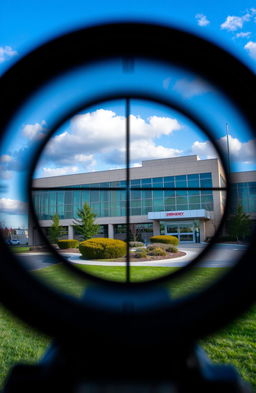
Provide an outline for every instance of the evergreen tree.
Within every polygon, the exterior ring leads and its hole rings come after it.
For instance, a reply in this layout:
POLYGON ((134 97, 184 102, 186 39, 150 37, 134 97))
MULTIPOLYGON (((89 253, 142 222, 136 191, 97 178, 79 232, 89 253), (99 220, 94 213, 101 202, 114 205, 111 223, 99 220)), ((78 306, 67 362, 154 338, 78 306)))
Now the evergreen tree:
POLYGON ((53 220, 52 226, 49 229, 49 238, 51 242, 51 243, 56 244, 61 236, 65 233, 64 229, 59 223, 59 217, 57 213, 55 213, 52 220, 53 220))
POLYGON ((78 233, 82 236, 84 240, 91 238, 98 233, 99 227, 100 226, 94 223, 96 215, 91 211, 90 206, 86 203, 85 202, 82 209, 78 209, 77 216, 80 218, 73 221, 74 227, 77 233, 78 233))
POLYGON ((234 215, 230 218, 228 227, 229 229, 229 233, 236 241, 243 240, 247 238, 250 232, 251 222, 249 216, 243 210, 243 208, 241 204, 237 206, 237 207, 234 215))

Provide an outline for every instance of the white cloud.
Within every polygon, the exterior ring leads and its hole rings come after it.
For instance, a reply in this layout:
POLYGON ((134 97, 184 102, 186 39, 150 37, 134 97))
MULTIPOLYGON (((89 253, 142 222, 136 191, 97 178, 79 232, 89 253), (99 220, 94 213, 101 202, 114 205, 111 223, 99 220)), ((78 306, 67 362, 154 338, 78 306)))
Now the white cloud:
POLYGON ((198 25, 202 27, 207 26, 210 22, 204 14, 196 14, 195 19, 196 17, 198 25))
POLYGON ((68 166, 64 167, 54 168, 50 168, 44 167, 43 170, 42 177, 59 176, 70 174, 74 174, 79 172, 79 167, 77 166, 68 166))
POLYGON ((192 153, 197 155, 202 158, 210 159, 211 158, 216 158, 216 151, 213 147, 212 143, 208 141, 203 142, 195 141, 192 146, 192 153))
MULTIPOLYGON (((46 162, 48 167, 56 166, 58 168, 62 165, 72 168, 76 166, 81 173, 81 164, 84 171, 95 170, 96 164, 96 154, 101 161, 111 165, 124 164, 125 160, 124 156, 126 138, 125 129, 125 117, 117 115, 114 111, 99 109, 94 112, 78 115, 71 120, 69 129, 54 137, 49 142, 44 153, 44 162, 46 162), (49 165, 50 161, 53 164, 49 165)), ((152 139, 158 138, 164 135, 170 135, 176 130, 181 129, 181 125, 175 118, 167 117, 152 116, 145 120, 138 116, 130 115, 130 122, 132 150, 136 149, 136 157, 141 151, 141 159, 146 153, 145 146, 150 146, 152 155, 155 157, 158 151, 159 156, 156 158, 160 158, 164 148, 159 146, 158 150, 152 139)), ((166 150, 164 152, 173 153, 172 149, 166 150)), ((135 160, 135 152, 133 157, 135 160)))
POLYGON ((22 131, 23 135, 29 139, 30 140, 41 139, 45 134, 46 128, 46 123, 44 120, 40 122, 42 123, 27 124, 23 126, 22 131))
POLYGON ((18 200, 14 200, 9 198, 0 198, 0 210, 2 213, 17 214, 23 214, 27 213, 27 203, 18 200))
POLYGON ((165 147, 161 145, 156 145, 153 141, 137 140, 138 141, 131 142, 131 157, 132 161, 139 161, 153 159, 164 158, 175 157, 181 155, 182 151, 182 150, 165 147))
POLYGON ((18 53, 9 46, 2 46, 4 47, 0 47, 0 63, 2 63, 8 60, 12 57, 16 55, 18 53))
MULTIPOLYGON (((228 138, 230 155, 233 160, 243 162, 255 162, 256 152, 256 145, 254 140, 250 140, 247 142, 242 142, 238 139, 229 134, 228 138)), ((198 154, 202 158, 213 158, 217 156, 217 154, 210 141, 203 142, 195 141, 192 146, 192 150, 193 154, 198 154)), ((217 141, 223 152, 227 152, 227 138, 228 137, 224 136, 217 141)))
POLYGON ((212 90, 211 86, 202 80, 198 78, 197 78, 190 80, 184 78, 177 81, 174 86, 173 89, 179 93, 185 98, 189 98, 200 95, 204 94, 212 90))
POLYGON ((250 41, 244 46, 244 49, 248 51, 249 55, 254 59, 256 59, 256 42, 250 41))
POLYGON ((251 32, 239 32, 241 33, 237 33, 236 36, 238 38, 246 38, 250 36, 251 34, 251 32))
POLYGON ((252 7, 252 9, 242 16, 241 17, 237 16, 227 16, 226 20, 221 25, 221 29, 224 29, 230 31, 235 31, 242 28, 245 22, 249 22, 254 14, 254 10, 252 7))

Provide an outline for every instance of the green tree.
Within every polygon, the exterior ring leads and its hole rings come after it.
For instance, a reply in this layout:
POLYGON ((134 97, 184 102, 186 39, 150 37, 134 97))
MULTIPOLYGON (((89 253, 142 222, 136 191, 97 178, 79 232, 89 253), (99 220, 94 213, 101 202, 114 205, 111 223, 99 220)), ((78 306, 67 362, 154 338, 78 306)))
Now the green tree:
POLYGON ((243 209, 242 205, 238 205, 235 212, 232 216, 229 221, 228 229, 229 235, 231 235, 237 241, 246 239, 250 233, 251 223, 249 216, 243 210, 243 209))
POLYGON ((57 213, 55 213, 52 220, 53 221, 52 225, 49 229, 49 238, 51 242, 52 243, 56 244, 61 236, 65 233, 65 231, 63 227, 59 225, 59 217, 57 213))
POLYGON ((91 211, 90 206, 86 203, 85 202, 82 209, 78 209, 77 214, 78 218, 80 219, 75 219, 73 222, 74 227, 77 233, 78 233, 82 236, 84 240, 90 239, 91 238, 98 233, 99 227, 100 226, 94 223, 96 215, 91 211))

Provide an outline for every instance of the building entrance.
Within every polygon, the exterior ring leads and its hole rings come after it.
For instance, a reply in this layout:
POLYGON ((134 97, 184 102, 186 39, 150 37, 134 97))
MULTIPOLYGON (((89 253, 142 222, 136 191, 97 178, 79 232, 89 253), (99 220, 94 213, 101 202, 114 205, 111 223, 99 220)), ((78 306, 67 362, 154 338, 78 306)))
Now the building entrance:
POLYGON ((199 232, 199 228, 197 224, 193 221, 188 221, 184 222, 174 222, 170 223, 170 222, 164 224, 165 228, 165 234, 168 235, 176 236, 179 240, 180 243, 192 243, 199 242, 200 235, 199 232))

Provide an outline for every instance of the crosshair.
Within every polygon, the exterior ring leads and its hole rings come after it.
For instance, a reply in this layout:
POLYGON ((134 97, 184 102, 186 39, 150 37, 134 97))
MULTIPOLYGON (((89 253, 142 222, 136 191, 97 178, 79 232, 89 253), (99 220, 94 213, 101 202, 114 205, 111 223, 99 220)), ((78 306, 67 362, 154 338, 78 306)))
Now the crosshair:
MULTIPOLYGON (((113 95, 101 98, 97 98, 95 102, 90 102, 86 107, 94 106, 97 103, 104 101, 104 102, 116 99, 124 99, 125 105, 125 144, 126 152, 125 156, 126 166, 126 171, 125 186, 114 187, 108 188, 101 186, 94 187, 93 184, 89 186, 89 191, 124 191, 126 195, 126 275, 125 284, 131 284, 129 241, 130 213, 130 195, 131 191, 159 191, 159 187, 144 187, 131 185, 130 176, 130 140, 131 128, 130 124, 131 100, 137 98, 144 100, 157 102, 169 108, 173 108, 186 116, 205 132, 212 143, 216 151, 221 158, 223 167, 226 174, 227 184, 225 187, 167 187, 165 186, 160 189, 163 191, 209 191, 227 192, 227 196, 229 195, 229 178, 226 167, 225 159, 221 150, 214 140, 212 134, 199 118, 189 111, 183 108, 178 104, 163 98, 147 94, 131 93, 127 96, 124 91, 123 95, 113 95)), ((56 187, 37 187, 33 185, 33 174, 38 161, 43 152, 43 150, 56 130, 69 118, 75 114, 76 110, 72 109, 72 113, 66 113, 64 118, 57 122, 51 129, 48 135, 35 153, 31 168, 28 187, 30 191, 29 196, 31 214, 38 231, 46 244, 64 264, 69 269, 81 276, 88 278, 88 273, 80 269, 59 254, 51 245, 45 234, 42 230, 38 221, 37 214, 33 205, 33 191, 60 191, 67 190, 67 188, 58 186, 56 187)), ((176 278, 192 268, 201 261, 203 255, 208 254, 208 246, 198 257, 193 260, 187 265, 169 275, 168 278, 176 278)), ((211 240, 210 245, 215 243, 215 240, 220 234, 227 216, 230 198, 226 197, 226 201, 225 209, 220 224, 211 240)), ((77 187, 68 186, 68 190, 77 192, 77 187)), ((79 191, 88 190, 88 186, 79 186, 79 191)), ((85 108, 81 104, 77 112, 85 108)), ((165 276, 161 279, 165 280, 168 276, 165 276)))

